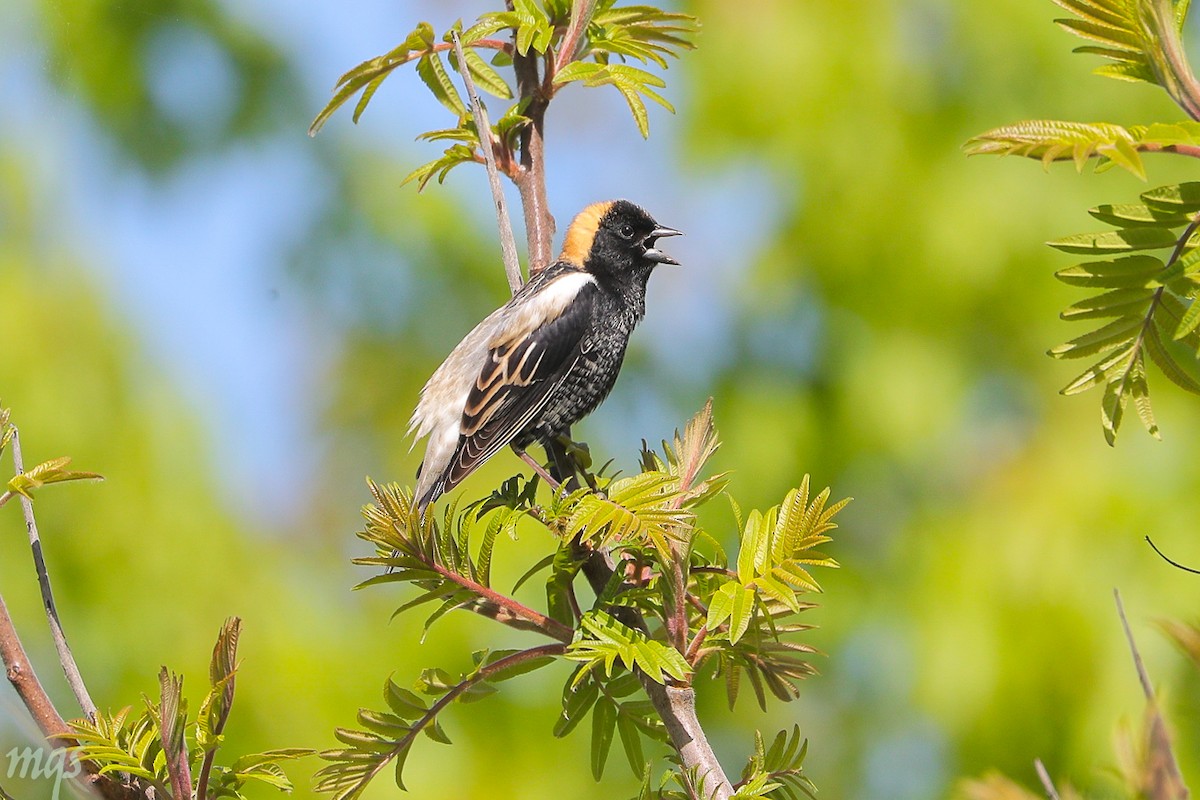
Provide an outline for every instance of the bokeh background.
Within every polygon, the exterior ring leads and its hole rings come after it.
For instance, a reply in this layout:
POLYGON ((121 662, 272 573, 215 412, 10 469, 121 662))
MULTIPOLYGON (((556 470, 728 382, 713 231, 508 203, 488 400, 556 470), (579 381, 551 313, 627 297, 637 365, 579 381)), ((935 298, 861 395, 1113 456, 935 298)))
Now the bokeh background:
MULTIPOLYGON (((754 734, 799 724, 811 739, 809 769, 824 797, 911 800, 951 796, 957 780, 997 767, 1033 785, 1032 759, 1101 798, 1119 795, 1110 743, 1117 720, 1139 721, 1141 698, 1110 595, 1121 588, 1150 671, 1162 689, 1186 774, 1200 776, 1200 679, 1152 626, 1157 617, 1195 619, 1200 583, 1160 561, 1141 540, 1147 533, 1179 560, 1200 564, 1200 403, 1150 375, 1164 441, 1150 440, 1132 417, 1114 450, 1101 437, 1098 396, 1058 397, 1077 365, 1051 361, 1043 351, 1078 332, 1055 317, 1076 295, 1051 277, 1071 261, 1041 242, 1094 227, 1084 209, 1099 202, 1129 202, 1144 186, 1126 174, 1083 175, 1022 160, 964 159, 959 146, 977 131, 1019 119, 1049 117, 1130 124, 1181 117, 1161 91, 1094 78, 1050 1, 889 0, 728 3, 715 0, 680 5, 704 22, 697 48, 666 74, 677 117, 652 107, 650 141, 643 142, 615 91, 570 88, 552 106, 547 127, 550 198, 561 228, 587 201, 628 196, 688 235, 670 245, 685 267, 660 270, 615 395, 575 433, 631 469, 640 439, 665 437, 713 395, 725 445, 717 459, 745 508, 773 505, 806 473, 853 501, 829 550, 844 567, 827 573, 810 641, 824 652, 799 701, 760 713, 746 696, 730 714, 719 686, 703 686, 703 714, 729 770, 739 771, 754 734)), ((388 674, 405 684, 424 666, 465 667, 470 649, 519 641, 475 617, 443 619, 422 644, 418 618, 387 619, 401 596, 387 590, 351 593, 364 476, 407 481, 418 463, 402 434, 421 383, 460 336, 507 296, 483 172, 463 167, 419 196, 401 177, 440 151, 413 138, 450 121, 409 70, 390 78, 356 127, 340 112, 315 140, 305 132, 340 72, 397 44, 420 19, 438 29, 491 8, 484 2, 217 0, 5 0, 0 9, 0 395, 20 426, 28 464, 67 453, 108 481, 45 491, 37 509, 61 612, 92 692, 105 708, 141 703, 162 663, 187 674, 193 704, 201 696, 211 642, 226 615, 244 616, 243 659, 228 746, 232 754, 282 746, 327 747, 360 705, 376 705, 388 674)), ((558 687, 535 677, 444 719, 454 747, 419 742, 407 770, 412 797, 610 798, 633 795, 636 783, 616 753, 602 785, 588 775, 586 731, 553 740, 558 687)), ((17 504, 0 512, 0 585, 47 685, 70 707, 42 618, 17 504)), ((550 544, 533 528, 504 548, 500 582, 517 575, 550 544)), ((0 752, 34 736, 8 686, 0 692, 0 752)), ((1192 162, 1150 156, 1150 185, 1198 177, 1192 162)), ((471 493, 517 468, 503 454, 466 489, 471 493)), ((315 760, 289 769, 306 799, 315 760)), ((398 796, 385 775, 368 797, 398 796)), ((24 784, 20 798, 48 795, 47 784, 24 784)))

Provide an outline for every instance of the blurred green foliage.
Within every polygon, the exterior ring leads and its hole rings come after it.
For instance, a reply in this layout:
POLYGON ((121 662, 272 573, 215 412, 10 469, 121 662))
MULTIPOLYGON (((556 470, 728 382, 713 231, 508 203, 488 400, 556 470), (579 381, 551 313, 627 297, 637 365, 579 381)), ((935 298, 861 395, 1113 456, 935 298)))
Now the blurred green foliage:
MULTIPOLYGON (((740 260, 713 271, 733 309, 713 384, 694 390, 659 385, 652 344, 638 336, 617 392, 640 385, 683 420, 711 392, 725 443, 714 468, 734 471, 746 507, 768 507, 806 472, 856 499, 844 519, 812 642, 827 654, 797 702, 762 716, 747 704, 727 713, 721 685, 701 685, 702 714, 729 769, 742 762, 754 731, 802 727, 811 744, 804 768, 826 797, 946 797, 956 779, 995 767, 1033 787, 1033 757, 1092 797, 1119 796, 1119 786, 1102 778, 1115 719, 1140 716, 1141 698, 1109 597, 1120 585, 1151 674, 1161 687, 1185 775, 1200 776, 1200 694, 1193 667, 1146 623, 1159 617, 1194 619, 1200 586, 1147 550, 1144 533, 1183 563, 1200 564, 1200 464, 1195 457, 1200 411, 1181 391, 1155 395, 1164 441, 1134 436, 1112 451, 1096 433, 1094 401, 1056 395, 1072 368, 1042 356, 1063 337, 1055 315, 1074 295, 1052 278, 1063 261, 1040 243, 1087 224, 1083 210, 1146 188, 1120 171, 1085 177, 1028 163, 964 160, 959 145, 980 130, 1024 118, 1102 119, 1128 126, 1179 116, 1162 92, 1097 79, 1051 20, 1062 13, 1048 1, 1011 4, 925 0, 732 4, 713 0, 682 5, 704 23, 697 50, 677 64, 679 127, 656 126, 678 173, 700 181, 734 173, 758 176, 757 236, 739 243, 740 260), (812 320, 803 367, 785 359, 798 316, 812 320)), ((418 644, 415 629, 386 623, 394 604, 382 593, 350 594, 353 515, 365 497, 362 475, 407 480, 417 465, 402 435, 419 386, 452 344, 506 294, 489 226, 464 226, 466 182, 419 196, 398 184, 419 160, 337 140, 314 144, 334 179, 328 211, 291 263, 314 314, 334 317, 340 335, 332 365, 322 377, 321 482, 296 497, 304 523, 286 536, 266 536, 231 511, 214 478, 225 462, 199 423, 206 397, 185 397, 147 355, 97 274, 94 254, 58 204, 68 187, 40 179, 22 142, 0 138, 0 392, 20 426, 27 464, 66 454, 107 482, 64 486, 39 498, 39 520, 65 626, 95 698, 113 711, 154 690, 159 665, 202 676, 213 631, 228 614, 244 617, 237 707, 226 733, 230 756, 282 746, 330 747, 330 730, 377 700, 379 675, 408 676, 492 643, 491 623, 464 615, 418 644)), ((45 73, 65 102, 84 109, 129 158, 128 169, 164 170, 253 133, 301 134, 322 101, 299 91, 300 64, 217 4, 181 3, 169 13, 120 0, 32 0, 45 73), (151 99, 143 54, 158 24, 200 30, 233 77, 222 122, 199 141, 151 99)), ((584 737, 551 738, 561 698, 519 679, 486 710, 447 720, 455 748, 429 748, 405 773, 414 796, 601 798, 637 790, 628 775, 593 784, 584 737)), ((71 697, 59 681, 14 503, 0 512, 0 586, 44 680, 66 709, 71 697)), ((533 527, 492 568, 508 586, 545 545, 533 527)), ((1149 155, 1144 162, 1152 186, 1196 176, 1149 155)), ((602 448, 617 455, 668 430, 636 430, 602 448)), ((512 470, 500 457, 475 480, 484 486, 512 470)), ((315 796, 296 768, 297 798, 315 796)), ((392 797, 396 789, 380 784, 367 797, 392 797)))

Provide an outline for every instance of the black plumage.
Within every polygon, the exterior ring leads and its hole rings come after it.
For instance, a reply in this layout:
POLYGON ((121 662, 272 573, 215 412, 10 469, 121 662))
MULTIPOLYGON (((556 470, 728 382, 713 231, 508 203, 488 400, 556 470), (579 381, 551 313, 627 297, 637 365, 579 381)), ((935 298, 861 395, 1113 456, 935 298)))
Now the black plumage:
POLYGON ((506 305, 491 314, 465 337, 425 385, 409 429, 429 438, 415 493, 421 511, 507 444, 522 449, 532 442, 552 440, 596 408, 612 390, 621 366, 631 332, 644 315, 647 280, 655 265, 678 263, 655 247, 658 238, 680 233, 657 223, 645 210, 624 200, 593 204, 579 214, 568 229, 560 259, 533 277, 506 305))

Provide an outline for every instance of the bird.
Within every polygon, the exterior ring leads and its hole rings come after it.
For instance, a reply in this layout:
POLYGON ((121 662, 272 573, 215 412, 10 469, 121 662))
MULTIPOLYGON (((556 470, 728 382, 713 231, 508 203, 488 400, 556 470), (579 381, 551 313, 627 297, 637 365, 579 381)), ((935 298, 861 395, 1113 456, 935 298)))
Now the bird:
POLYGON ((554 263, 535 273, 506 304, 489 315, 462 339, 423 387, 407 431, 414 443, 428 437, 414 492, 419 515, 443 493, 450 491, 507 444, 524 458, 524 448, 534 442, 548 443, 564 435, 570 426, 595 410, 612 390, 623 362, 630 335, 644 315, 648 277, 657 265, 680 263, 657 247, 659 238, 681 235, 681 231, 659 224, 646 210, 627 200, 613 200, 589 204, 570 222, 560 254, 554 263))

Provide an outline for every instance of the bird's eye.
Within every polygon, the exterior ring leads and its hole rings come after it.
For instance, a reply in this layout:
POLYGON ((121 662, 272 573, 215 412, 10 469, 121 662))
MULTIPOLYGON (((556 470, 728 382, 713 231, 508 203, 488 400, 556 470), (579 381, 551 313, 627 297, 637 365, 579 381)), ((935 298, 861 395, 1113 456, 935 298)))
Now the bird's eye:
POLYGON ((629 224, 624 224, 619 228, 618 232, 621 237, 625 239, 632 239, 634 232, 633 227, 629 224))

